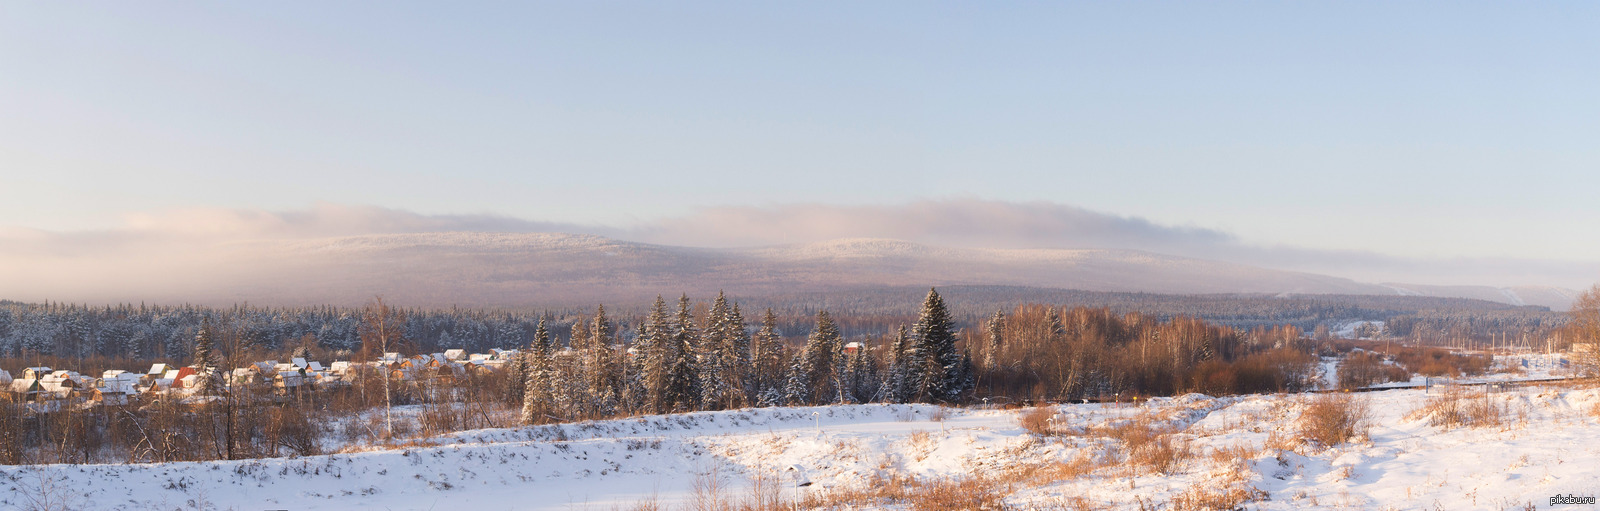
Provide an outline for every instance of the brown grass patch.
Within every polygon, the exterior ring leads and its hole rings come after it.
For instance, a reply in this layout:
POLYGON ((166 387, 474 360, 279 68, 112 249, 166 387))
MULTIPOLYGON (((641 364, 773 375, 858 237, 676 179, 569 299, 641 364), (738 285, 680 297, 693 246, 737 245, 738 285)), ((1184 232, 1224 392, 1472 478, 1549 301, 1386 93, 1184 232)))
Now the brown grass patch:
POLYGON ((1473 392, 1461 387, 1438 387, 1438 394, 1428 398, 1424 404, 1407 415, 1408 419, 1426 418, 1429 425, 1448 428, 1461 426, 1472 427, 1490 427, 1502 425, 1506 419, 1507 412, 1505 407, 1496 403, 1489 394, 1481 392, 1473 392))
POLYGON ((1053 429, 1052 419, 1055 415, 1053 407, 1045 406, 1034 407, 1020 414, 1018 418, 1019 424, 1026 430, 1037 435, 1044 436, 1053 436, 1059 434, 1053 429))
POLYGON ((1353 394, 1343 393, 1319 394, 1312 398, 1300 416, 1299 425, 1300 438, 1321 447, 1328 447, 1349 442, 1365 435, 1370 412, 1366 399, 1353 394))

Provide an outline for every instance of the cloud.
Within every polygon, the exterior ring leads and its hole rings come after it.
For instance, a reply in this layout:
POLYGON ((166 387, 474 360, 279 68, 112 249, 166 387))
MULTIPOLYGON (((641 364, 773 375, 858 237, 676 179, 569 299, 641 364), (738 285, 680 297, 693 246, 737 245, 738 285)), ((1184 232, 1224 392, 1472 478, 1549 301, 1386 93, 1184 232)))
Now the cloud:
POLYGON ((666 220, 633 229, 628 236, 653 242, 702 246, 752 246, 811 242, 843 238, 891 238, 945 246, 1007 248, 1134 248, 1157 251, 1169 247, 1234 243, 1234 237, 1226 232, 1200 228, 1159 225, 1141 218, 1116 216, 1065 205, 1043 202, 1018 203, 976 200, 930 200, 890 206, 846 206, 799 204, 764 207, 724 207, 704 209, 687 217, 666 220))
POLYGON ((150 295, 153 288, 170 297, 226 285, 244 286, 282 271, 298 271, 292 256, 265 254, 242 242, 311 239, 362 235, 437 232, 557 232, 591 234, 655 244, 709 247, 742 247, 814 242, 842 238, 890 238, 941 246, 1005 248, 1128 249, 1344 277, 1366 282, 1399 282, 1440 285, 1543 285, 1582 288, 1600 278, 1600 265, 1593 262, 1511 259, 1433 259, 1401 258, 1373 252, 1326 250, 1253 244, 1224 231, 1191 226, 1162 225, 1142 218, 1113 215, 1050 202, 1017 203, 949 198, 879 206, 806 204, 708 208, 680 217, 662 219, 624 227, 545 222, 494 215, 427 215, 399 209, 322 203, 303 210, 277 211, 208 208, 147 212, 127 216, 122 227, 95 231, 50 232, 18 227, 0 228, 0 298, 98 300, 150 295))

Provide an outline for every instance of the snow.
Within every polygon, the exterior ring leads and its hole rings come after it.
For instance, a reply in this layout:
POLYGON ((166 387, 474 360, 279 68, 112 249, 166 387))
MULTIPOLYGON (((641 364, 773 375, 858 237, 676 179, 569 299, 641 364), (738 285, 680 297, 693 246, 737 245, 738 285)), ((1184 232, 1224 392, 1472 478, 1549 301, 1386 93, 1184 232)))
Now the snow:
MULTIPOLYGON (((921 478, 962 477, 1030 463, 1066 460, 1111 449, 1119 441, 1087 435, 1039 437, 1019 427, 1019 410, 948 409, 925 405, 846 405, 825 407, 744 409, 518 428, 476 430, 440 436, 402 448, 280 459, 125 465, 65 465, 0 468, 0 506, 18 506, 20 497, 46 480, 71 492, 93 509, 167 509, 212 506, 223 509, 611 509, 654 499, 676 507, 688 499, 697 474, 719 473, 737 495, 757 473, 782 478, 786 497, 862 485, 876 477, 911 475, 921 478)), ((1006 499, 1019 508, 1050 506, 1080 497, 1100 506, 1138 510, 1137 498, 1164 504, 1180 493, 1233 478, 1267 493, 1249 508, 1434 509, 1501 508, 1531 502, 1543 509, 1554 494, 1592 495, 1600 485, 1600 423, 1592 411, 1600 399, 1600 390, 1562 387, 1519 387, 1482 395, 1507 409, 1507 424, 1488 428, 1440 428, 1413 414, 1429 397, 1421 388, 1353 394, 1368 401, 1374 416, 1367 440, 1326 449, 1279 450, 1265 447, 1274 437, 1292 433, 1307 395, 1264 395, 1216 398, 1195 394, 1134 404, 1075 404, 1055 406, 1055 423, 1075 431, 1153 417, 1199 453, 1168 474, 1128 471, 1115 462, 1083 477, 1016 487, 1006 499), (1234 446, 1246 446, 1249 452, 1233 469, 1203 454, 1234 446)))

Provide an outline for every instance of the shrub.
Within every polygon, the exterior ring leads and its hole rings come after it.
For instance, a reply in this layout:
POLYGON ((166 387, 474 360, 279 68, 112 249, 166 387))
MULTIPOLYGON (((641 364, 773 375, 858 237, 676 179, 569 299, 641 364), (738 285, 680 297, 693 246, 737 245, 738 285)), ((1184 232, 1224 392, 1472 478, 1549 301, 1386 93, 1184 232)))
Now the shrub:
POLYGON ((1403 368, 1385 363, 1381 355, 1365 351, 1361 351, 1352 353, 1341 361, 1337 370, 1338 389, 1354 389, 1368 386, 1373 384, 1391 381, 1404 381, 1409 379, 1410 373, 1403 368))
POLYGON ((1018 420, 1021 426, 1026 430, 1040 436, 1050 436, 1058 434, 1052 429, 1051 419, 1054 415, 1053 407, 1045 406, 1038 406, 1030 409, 1020 414, 1018 420))
POLYGON ((1482 427, 1497 426, 1503 423, 1506 410, 1493 402, 1488 394, 1470 392, 1462 387, 1440 387, 1439 394, 1431 397, 1420 407, 1407 415, 1408 418, 1426 418, 1429 425, 1448 428, 1461 426, 1474 427, 1482 427))
POLYGON ((1366 400, 1355 395, 1346 393, 1319 394, 1311 399, 1299 420, 1300 436, 1307 441, 1323 447, 1329 447, 1347 442, 1364 435, 1370 412, 1366 400))

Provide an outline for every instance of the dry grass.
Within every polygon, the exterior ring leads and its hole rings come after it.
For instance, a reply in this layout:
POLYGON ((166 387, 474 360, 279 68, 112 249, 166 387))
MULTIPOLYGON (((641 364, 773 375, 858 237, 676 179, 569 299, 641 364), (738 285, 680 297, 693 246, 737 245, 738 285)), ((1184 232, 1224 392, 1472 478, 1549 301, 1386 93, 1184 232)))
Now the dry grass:
POLYGON ((1208 485, 1196 485, 1173 497, 1170 509, 1174 511, 1204 511, 1241 509, 1241 504, 1253 501, 1261 500, 1267 496, 1267 492, 1248 486, 1236 486, 1212 487, 1208 485))
POLYGON ((1018 420, 1020 425, 1026 430, 1037 435, 1044 436, 1052 436, 1057 434, 1053 427, 1051 419, 1054 415, 1053 407, 1046 406, 1032 407, 1026 411, 1019 414, 1018 420))
POLYGON ((1245 445, 1235 445, 1214 450, 1207 456, 1216 466, 1208 480, 1193 485, 1174 497, 1167 509, 1184 511, 1191 510, 1241 509, 1243 503, 1264 500, 1270 495, 1250 484, 1252 470, 1249 465, 1249 460, 1258 450, 1245 445))
POLYGON ((1429 425, 1448 428, 1461 426, 1472 427, 1487 427, 1500 426, 1505 422, 1507 413, 1506 408, 1500 405, 1487 393, 1469 391, 1460 387, 1442 387, 1438 395, 1429 397, 1424 404, 1407 415, 1408 419, 1426 418, 1429 425))
POLYGON ((1318 395, 1312 398, 1301 415, 1299 422, 1300 437, 1309 443, 1322 447, 1328 447, 1349 442, 1366 436, 1366 430, 1370 412, 1366 398, 1353 394, 1337 394, 1331 393, 1318 395))

